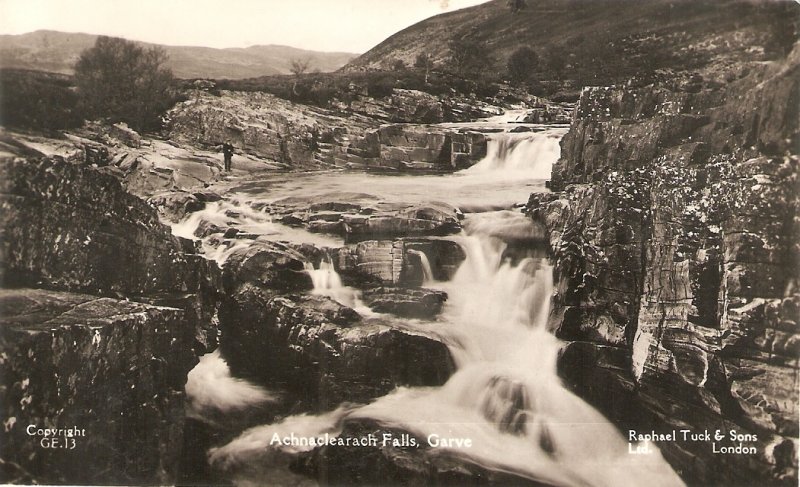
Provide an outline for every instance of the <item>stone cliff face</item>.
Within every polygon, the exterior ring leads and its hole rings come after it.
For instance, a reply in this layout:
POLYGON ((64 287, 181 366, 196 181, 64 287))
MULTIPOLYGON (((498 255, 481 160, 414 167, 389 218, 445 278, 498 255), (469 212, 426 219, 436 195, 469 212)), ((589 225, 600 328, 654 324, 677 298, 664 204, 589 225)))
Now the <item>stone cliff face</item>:
MULTIPOLYGON (((668 460, 691 483, 738 483, 757 482, 797 484, 798 355, 800 339, 798 277, 798 119, 800 52, 797 48, 785 61, 735 68, 718 75, 711 71, 674 84, 633 88, 594 88, 583 91, 569 132, 562 142, 562 158, 553 169, 552 194, 532 195, 527 211, 548 226, 554 256, 557 288, 551 320, 561 338, 570 341, 561 358, 562 374, 570 385, 615 419, 623 430, 652 427, 661 430, 684 429, 747 433, 757 436, 757 455, 715 455, 709 442, 679 442, 658 444, 668 460)), ((717 446, 736 446, 726 439, 717 446)))
POLYGON ((185 376, 196 362, 196 354, 215 345, 216 334, 210 323, 216 307, 218 269, 195 252, 194 243, 171 236, 170 229, 159 223, 156 210, 125 191, 117 178, 98 169, 51 159, 29 160, 7 158, 0 161, 3 290, 0 294, 0 366, 3 428, 0 439, 4 481, 105 484, 126 483, 174 483, 182 438, 185 376), (76 437, 73 450, 56 452, 41 445, 41 438, 27 435, 30 424, 40 428, 85 428, 86 437, 76 437))

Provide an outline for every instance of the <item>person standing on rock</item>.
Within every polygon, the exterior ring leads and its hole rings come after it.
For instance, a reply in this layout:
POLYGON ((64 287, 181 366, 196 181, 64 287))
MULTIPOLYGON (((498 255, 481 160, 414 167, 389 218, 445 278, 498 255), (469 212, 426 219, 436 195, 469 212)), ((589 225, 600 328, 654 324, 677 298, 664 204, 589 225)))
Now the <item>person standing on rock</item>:
POLYGON ((230 141, 225 141, 222 145, 222 150, 224 157, 224 167, 226 172, 229 172, 231 169, 232 157, 234 152, 234 148, 230 141))

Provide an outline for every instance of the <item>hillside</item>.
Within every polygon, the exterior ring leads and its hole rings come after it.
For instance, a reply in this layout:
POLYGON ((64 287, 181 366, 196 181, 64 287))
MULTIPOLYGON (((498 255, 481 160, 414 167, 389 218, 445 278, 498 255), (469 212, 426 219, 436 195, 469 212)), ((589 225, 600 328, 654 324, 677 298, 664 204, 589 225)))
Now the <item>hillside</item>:
POLYGON ((539 56, 546 79, 574 80, 581 84, 602 84, 664 69, 683 70, 701 66, 724 57, 726 61, 767 59, 787 52, 796 37, 796 24, 800 11, 800 5, 786 1, 761 1, 725 0, 697 2, 688 0, 524 0, 524 7, 514 13, 506 0, 493 0, 487 3, 429 18, 393 35, 343 68, 348 71, 386 68, 398 59, 412 65, 418 53, 430 53, 438 64, 446 62, 451 42, 466 39, 483 44, 492 64, 487 71, 502 72, 511 53, 521 46, 531 47, 539 56))
MULTIPOLYGON (((310 59, 310 69, 325 72, 337 70, 357 54, 313 51, 278 45, 220 49, 188 46, 162 46, 169 55, 168 64, 178 78, 218 78, 239 79, 274 74, 288 74, 291 59, 310 59)), ((7 68, 21 68, 70 74, 82 50, 95 44, 96 35, 39 30, 35 32, 18 35, 0 35, 0 66, 7 68)), ((148 46, 155 44, 141 43, 148 46)))

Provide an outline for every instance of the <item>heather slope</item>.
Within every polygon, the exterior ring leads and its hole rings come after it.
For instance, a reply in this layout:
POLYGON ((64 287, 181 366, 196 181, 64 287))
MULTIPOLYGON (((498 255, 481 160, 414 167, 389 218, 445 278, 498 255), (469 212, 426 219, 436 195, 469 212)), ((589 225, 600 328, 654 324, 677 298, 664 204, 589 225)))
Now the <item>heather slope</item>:
POLYGON ((682 70, 699 68, 722 57, 730 61, 770 59, 778 55, 778 51, 790 48, 800 7, 792 2, 768 2, 733 0, 704 1, 628 0, 526 0, 524 9, 512 11, 507 0, 493 0, 487 3, 429 18, 395 34, 345 66, 344 70, 374 69, 389 66, 397 59, 411 65, 419 53, 429 52, 439 64, 447 61, 450 41, 468 38, 484 45, 494 70, 503 72, 508 58, 514 50, 522 46, 532 47, 544 62, 540 79, 574 80, 583 85, 603 85, 636 76, 650 75, 657 70, 682 70))

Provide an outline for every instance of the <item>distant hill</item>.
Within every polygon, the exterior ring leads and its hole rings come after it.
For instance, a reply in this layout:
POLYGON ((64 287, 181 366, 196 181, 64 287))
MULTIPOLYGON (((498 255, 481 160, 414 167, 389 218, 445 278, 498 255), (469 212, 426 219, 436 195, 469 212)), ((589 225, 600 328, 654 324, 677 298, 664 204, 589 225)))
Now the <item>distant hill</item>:
MULTIPOLYGON (((264 45, 245 48, 233 48, 221 49, 186 46, 162 46, 169 55, 168 65, 178 78, 218 78, 238 79, 277 74, 288 74, 291 59, 309 59, 309 71, 331 72, 336 70, 358 55, 350 53, 310 51, 281 45, 264 45)), ((28 69, 71 74, 75 63, 83 50, 94 45, 97 35, 40 30, 35 32, 18 35, 0 35, 0 67, 28 69)), ((140 43, 149 46, 155 44, 140 43)))
POLYGON ((581 84, 613 81, 658 69, 686 70, 723 58, 729 60, 745 59, 758 61, 776 55, 779 45, 790 45, 797 40, 796 24, 800 15, 800 4, 786 0, 517 0, 494 0, 486 3, 432 17, 400 31, 345 66, 343 71, 387 69, 398 59, 411 66, 419 53, 428 52, 439 64, 447 59, 451 41, 469 39, 484 44, 492 72, 504 72, 508 58, 515 49, 525 45, 534 49, 552 78, 575 79, 581 84), (523 7, 515 12, 511 7, 512 3, 523 7))

